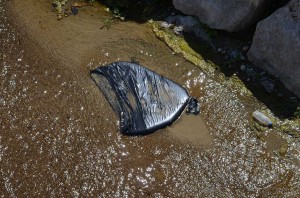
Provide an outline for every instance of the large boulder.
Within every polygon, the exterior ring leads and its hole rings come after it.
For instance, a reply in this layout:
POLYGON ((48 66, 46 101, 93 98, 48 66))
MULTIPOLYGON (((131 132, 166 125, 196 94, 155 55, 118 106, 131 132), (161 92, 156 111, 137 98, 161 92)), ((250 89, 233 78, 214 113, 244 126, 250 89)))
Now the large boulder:
POLYGON ((248 59, 254 62, 255 65, 265 70, 271 74, 279 78, 285 85, 289 89, 300 97, 300 0, 293 0, 289 3, 276 11, 270 16, 257 24, 256 30, 251 48, 248 53, 248 59))
POLYGON ((199 20, 207 25, 212 28, 219 29, 227 31, 232 32, 238 31, 246 28, 250 25, 258 21, 258 17, 260 16, 267 1, 268 0, 172 0, 175 8, 186 14, 191 15, 197 16, 199 20))

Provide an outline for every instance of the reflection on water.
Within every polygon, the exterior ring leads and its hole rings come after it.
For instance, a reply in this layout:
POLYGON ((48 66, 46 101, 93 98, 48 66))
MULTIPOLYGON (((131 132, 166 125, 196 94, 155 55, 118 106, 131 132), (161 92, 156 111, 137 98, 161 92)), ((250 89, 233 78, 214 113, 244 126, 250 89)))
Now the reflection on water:
MULTIPOLYGON (((124 40, 122 45, 112 43, 105 45, 87 66, 91 68, 117 60, 128 60, 133 55, 143 64, 172 79, 185 86, 193 96, 197 97, 201 102, 202 117, 213 137, 213 146, 209 149, 203 149, 177 139, 164 129, 148 136, 140 137, 131 137, 123 136, 119 133, 116 117, 100 92, 84 72, 80 75, 64 70, 59 64, 41 58, 39 54, 26 51, 19 42, 19 35, 9 23, 1 1, 0 6, 1 12, 4 16, 0 18, 2 56, 0 72, 0 129, 0 196, 86 196, 97 195, 101 197, 253 197, 261 196, 266 197, 299 197, 300 179, 299 181, 300 151, 299 142, 284 136, 290 144, 289 151, 286 157, 282 158, 266 149, 266 144, 257 139, 249 127, 249 113, 246 107, 237 96, 222 85, 209 78, 202 72, 174 54, 158 41, 148 41, 124 40)), ((266 133, 277 133, 271 129, 266 133)))

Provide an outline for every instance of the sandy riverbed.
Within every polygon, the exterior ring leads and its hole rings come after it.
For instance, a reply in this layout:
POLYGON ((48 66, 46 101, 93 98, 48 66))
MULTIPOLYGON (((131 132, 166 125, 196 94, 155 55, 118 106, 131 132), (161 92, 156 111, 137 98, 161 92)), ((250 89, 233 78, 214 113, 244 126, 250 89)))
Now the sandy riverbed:
MULTIPOLYGON (((249 114, 246 110, 252 108, 250 103, 246 108, 233 93, 209 79, 198 69, 178 55, 173 55, 171 50, 162 42, 156 38, 147 24, 139 24, 129 21, 116 23, 109 29, 103 28, 102 18, 111 16, 99 5, 79 9, 79 14, 58 21, 51 7, 51 1, 35 0, 14 0, 5 3, 5 18, 2 22, 6 28, 2 35, 4 50, 1 87, 4 93, 0 101, 2 110, 0 145, 0 170, 2 178, 0 188, 3 195, 54 196, 90 196, 95 195, 111 197, 139 197, 143 196, 156 197, 168 196, 175 197, 225 197, 271 195, 281 196, 288 194, 297 195, 299 187, 298 158, 295 154, 284 160, 271 151, 278 149, 277 144, 283 144, 288 137, 278 136, 276 145, 270 144, 268 151, 266 144, 257 140, 256 136, 248 127, 249 114), (108 103, 89 77, 89 70, 103 64, 119 60, 129 61, 132 57, 139 60, 141 64, 183 85, 196 97, 200 99, 202 106, 202 118, 184 116, 170 127, 144 137, 129 137, 119 134, 117 119, 108 103)), ((290 150, 295 153, 298 148, 295 144, 290 150)), ((268 134, 275 133, 271 129, 268 134)))

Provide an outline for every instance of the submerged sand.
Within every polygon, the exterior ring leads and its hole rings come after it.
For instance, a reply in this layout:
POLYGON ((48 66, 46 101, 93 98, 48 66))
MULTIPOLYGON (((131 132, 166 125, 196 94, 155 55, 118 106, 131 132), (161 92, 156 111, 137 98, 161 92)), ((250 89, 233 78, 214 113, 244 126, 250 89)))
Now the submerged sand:
MULTIPOLYGON (((140 24, 130 21, 116 23, 108 29, 102 27, 102 19, 110 16, 101 5, 81 8, 78 15, 65 18, 60 21, 56 20, 56 13, 51 9, 51 0, 15 0, 6 2, 8 20, 4 23, 8 31, 1 37, 6 39, 3 52, 5 56, 1 77, 1 87, 3 91, 0 100, 1 110, 0 157, 0 191, 5 196, 69 196, 132 197, 251 197, 267 195, 281 197, 289 193, 295 197, 299 191, 298 155, 289 155, 289 159, 283 159, 268 151, 278 149, 277 145, 284 141, 276 137, 276 145, 261 143, 249 128, 249 109, 254 108, 249 103, 246 109, 236 95, 207 77, 199 70, 179 56, 173 54, 167 46, 156 38, 147 24, 140 24), (89 71, 97 66, 120 60, 127 61, 137 59, 143 65, 183 85, 201 101, 201 116, 188 116, 183 114, 172 126, 144 137, 128 137, 120 134, 116 116, 102 94, 90 79, 89 71)), ((290 153, 298 153, 296 144, 290 153)))

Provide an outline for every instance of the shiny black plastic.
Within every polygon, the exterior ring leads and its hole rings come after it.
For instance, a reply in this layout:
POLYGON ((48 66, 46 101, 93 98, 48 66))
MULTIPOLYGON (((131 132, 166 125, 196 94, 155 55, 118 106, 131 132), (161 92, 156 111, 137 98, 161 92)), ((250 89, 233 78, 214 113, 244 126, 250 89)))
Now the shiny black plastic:
POLYGON ((192 114, 197 115, 200 113, 200 105, 197 99, 196 99, 192 97, 189 100, 187 107, 186 113, 188 114, 192 114))
POLYGON ((120 128, 122 133, 128 135, 144 135, 165 127, 174 122, 184 110, 189 100, 189 95, 185 89, 176 83, 142 66, 128 62, 115 62, 105 66, 99 67, 91 71, 91 77, 98 86, 112 107, 119 117, 120 121, 120 128))

